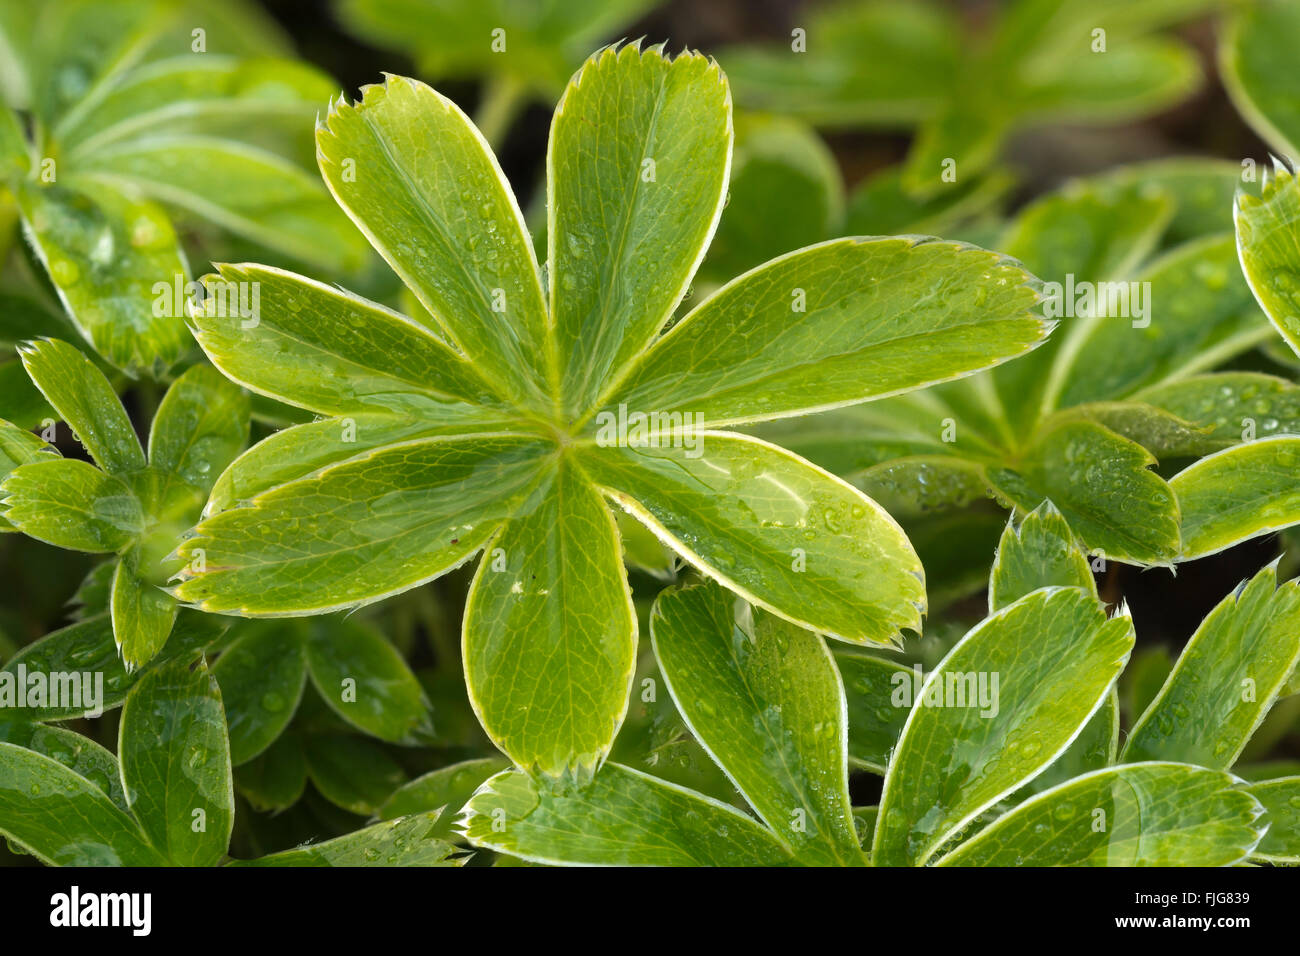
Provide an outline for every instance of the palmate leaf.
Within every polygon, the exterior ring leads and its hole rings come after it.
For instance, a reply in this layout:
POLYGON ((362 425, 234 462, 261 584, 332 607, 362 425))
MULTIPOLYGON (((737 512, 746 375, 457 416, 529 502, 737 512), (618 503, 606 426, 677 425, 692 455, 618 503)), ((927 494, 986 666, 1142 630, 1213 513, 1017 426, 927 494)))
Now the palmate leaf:
POLYGON ((433 831, 436 835, 444 835, 449 832, 456 815, 474 793, 487 779, 508 768, 510 762, 502 757, 487 757, 467 760, 434 770, 403 785, 395 791, 378 812, 382 820, 393 820, 410 814, 443 811, 433 831))
POLYGON ((1073 740, 1105 698, 1128 656, 1134 640, 1131 622, 1123 617, 1107 620, 1094 595, 1076 587, 1037 590, 987 619, 968 634, 930 674, 889 762, 872 849, 872 861, 878 865, 923 865, 978 815, 1047 768, 1073 740), (984 681, 986 707, 974 693, 984 681), (999 678, 996 693, 991 686, 994 674, 999 678))
POLYGON ((909 713, 917 671, 902 664, 882 657, 868 655, 856 650, 835 649, 834 656, 846 692, 848 727, 847 755, 850 766, 883 775, 909 713))
POLYGON ((1244 859, 1258 843, 1268 821, 1258 800, 1227 773, 1176 763, 1143 763, 1097 770, 1038 795, 1002 817, 937 862, 947 866, 1204 866, 1229 865, 1244 859))
POLYGON ((787 864, 790 857, 775 836, 749 816, 712 799, 615 763, 607 763, 587 786, 580 788, 535 779, 515 769, 491 777, 470 800, 460 829, 472 843, 538 863, 655 866, 766 866, 787 864))
POLYGON ((315 788, 331 803, 351 813, 366 816, 378 813, 379 809, 405 780, 405 774, 400 765, 378 744, 358 736, 319 734, 306 737, 304 745, 308 774, 315 788))
POLYGON ((1125 761, 1168 760, 1225 770, 1232 766, 1300 661, 1300 584, 1293 580, 1278 586, 1276 566, 1271 564, 1241 586, 1210 612, 1186 646, 1159 693, 1131 729, 1122 756, 1125 761))
POLYGON ((233 773, 235 790, 258 811, 280 811, 292 807, 304 794, 308 778, 306 756, 301 741, 291 734, 281 736, 263 753, 249 762, 235 767, 233 773))
POLYGON ((860 865, 864 862, 852 820, 846 765, 848 737, 844 690, 824 639, 750 606, 713 584, 662 593, 650 620, 655 652, 667 685, 688 726, 765 822, 801 862, 824 865, 860 865))
POLYGON ((56 339, 24 345, 23 362, 33 381, 66 419, 103 471, 79 460, 37 460, 14 470, 0 487, 8 524, 39 540, 74 550, 119 553, 115 566, 106 566, 105 589, 117 643, 127 668, 140 666, 155 656, 168 638, 176 618, 176 601, 158 587, 168 575, 162 563, 184 528, 193 521, 215 476, 226 467, 247 441, 249 401, 239 389, 210 368, 196 365, 178 378, 160 403, 151 428, 148 461, 125 411, 102 372, 76 349, 56 339))
MULTIPOLYGON (((790 622, 858 643, 885 645, 919 625, 925 597, 919 562, 899 527, 868 497, 791 454, 750 438, 696 427, 698 421, 735 421, 737 409, 788 390, 790 403, 768 402, 768 416, 858 401, 970 373, 1028 350, 1046 334, 1029 273, 991 253, 952 244, 887 241, 825 244, 759 268, 661 340, 657 338, 699 264, 725 196, 731 143, 729 93, 719 68, 703 58, 626 45, 597 53, 575 77, 556 114, 549 152, 550 252, 544 287, 515 201, 482 137, 447 99, 413 80, 393 76, 352 105, 337 103, 317 133, 322 172, 338 201, 388 261, 421 308, 418 321, 304 278, 258 266, 226 266, 205 284, 259 283, 259 315, 204 303, 190 310, 197 340, 217 367, 251 390, 328 417, 279 432, 234 462, 215 484, 204 520, 178 550, 177 598, 208 611, 256 616, 307 614, 373 602, 439 575, 484 551, 463 626, 470 698, 491 739, 524 768, 581 782, 604 760, 625 711, 637 642, 612 506, 622 508, 701 572, 790 622), (649 369, 635 414, 693 413, 646 443, 609 432, 609 418, 640 369, 649 369), (728 372, 695 346, 664 362, 674 343, 693 341, 756 355, 718 389, 682 362, 728 372), (777 273, 772 300, 752 318, 744 295, 777 273), (955 273, 935 285, 899 280, 928 267, 955 273), (804 382, 838 356, 842 370, 818 388, 804 382), (835 337, 859 321, 876 336, 845 345, 835 337), (787 281, 807 291, 809 309, 789 311, 787 281), (938 323, 925 348, 903 350, 904 339, 938 323), (793 356, 802 378, 780 373, 793 356)), ((342 807, 372 806, 379 795, 353 793, 309 746, 307 763, 342 807)))
POLYGON ((213 866, 225 855, 234 821, 234 812, 229 743, 219 686, 203 661, 192 670, 184 661, 166 664, 145 675, 129 694, 123 709, 119 745, 123 782, 129 806, 152 842, 176 865, 213 866))
POLYGON ((1137 393, 1133 398, 1193 425, 1198 434, 1179 434, 1179 441, 1166 443, 1160 451, 1143 439, 1135 439, 1159 456, 1205 455, 1253 439, 1300 433, 1300 387, 1282 378, 1261 373, 1230 371, 1196 375, 1157 385, 1137 393))

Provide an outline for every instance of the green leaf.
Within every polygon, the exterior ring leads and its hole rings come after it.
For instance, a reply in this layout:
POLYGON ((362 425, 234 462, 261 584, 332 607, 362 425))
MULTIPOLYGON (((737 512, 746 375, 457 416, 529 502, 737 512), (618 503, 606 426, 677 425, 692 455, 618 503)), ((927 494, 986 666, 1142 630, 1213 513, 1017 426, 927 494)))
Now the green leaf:
POLYGON ((1270 827, 1252 854, 1252 858, 1280 864, 1291 864, 1300 863, 1300 776, 1292 776, 1255 783, 1247 791, 1262 804, 1270 827))
POLYGON ((109 615, 103 613, 52 632, 25 647, 7 662, 0 673, 20 675, 19 665, 27 674, 44 673, 81 674, 83 698, 79 705, 48 698, 44 705, 33 705, 29 698, 28 707, 14 712, 20 719, 45 721, 95 716, 122 703, 131 687, 154 667, 173 660, 191 661, 222 636, 227 623, 220 618, 189 611, 181 611, 167 645, 154 663, 136 671, 127 672, 116 645, 109 615), (93 683, 87 683, 87 673, 93 683))
POLYGON ((127 669, 133 669, 150 661, 161 649, 170 635, 178 610, 175 600, 167 593, 139 576, 137 552, 133 551, 119 561, 113 579, 110 605, 114 634, 127 669))
POLYGON ((105 794, 124 812, 128 810, 122 786, 118 762, 113 754, 89 738, 61 727, 7 719, 0 721, 0 743, 12 744, 51 758, 87 780, 105 794))
POLYGON ((1300 522, 1300 486, 1295 479, 1300 470, 1300 438, 1278 436, 1245 443, 1203 458, 1173 477, 1169 485, 1177 495, 1182 515, 1182 549, 1179 560, 1189 560, 1216 553, 1242 541, 1300 522))
POLYGON ((612 417, 623 404, 630 410, 692 413, 696 427, 714 427, 827 409, 893 394, 966 375, 1028 352, 1051 328, 1034 312, 1038 299, 1032 276, 999 254, 947 242, 910 238, 834 240, 780 257, 731 282, 671 329, 640 361, 603 413, 612 417))
POLYGON ((532 488, 545 444, 523 436, 497 433, 407 442, 382 448, 261 494, 244 505, 207 518, 179 548, 180 559, 187 567, 173 593, 182 601, 199 605, 204 611, 233 612, 249 616, 323 612, 377 600, 429 580, 464 562, 485 544, 501 521, 513 514, 532 488), (203 570, 194 568, 201 550, 203 570))
POLYGON ((145 529, 145 518, 140 501, 120 478, 103 472, 81 460, 57 459, 23 465, 11 472, 0 487, 6 519, 17 529, 30 536, 58 547, 94 553, 119 551, 131 543, 145 529))
POLYGON ((565 417, 577 417, 600 403, 630 363, 665 325, 684 295, 714 232, 725 200, 732 144, 730 95, 723 72, 714 61, 687 51, 669 60, 660 45, 642 51, 637 44, 606 48, 587 61, 570 83, 555 112, 548 147, 548 255, 549 301, 563 373, 565 417))
POLYGON ((900 628, 919 630, 924 598, 923 570, 902 530, 880 507, 844 482, 776 447, 746 436, 706 432, 698 434, 695 450, 666 447, 584 448, 583 466, 614 502, 645 524, 700 571, 750 601, 797 624, 849 642, 887 644, 897 640, 900 628))
POLYGON ((20 119, 16 113, 0 102, 0 181, 5 180, 12 176, 20 176, 26 174, 31 164, 28 145, 20 119))
POLYGON ((32 380, 101 468, 110 473, 122 473, 136 470, 146 465, 145 456, 130 420, 104 374, 79 350, 59 339, 28 343, 20 351, 23 364, 32 380))
POLYGON ((360 737, 345 735, 314 735, 306 739, 307 766, 311 781, 324 797, 332 803, 352 813, 367 816, 375 814, 406 778, 400 766, 377 744, 360 737))
POLYGON ((1196 240, 1177 247, 1141 271, 1133 280, 1150 286, 1119 285, 1120 300, 1093 307, 1099 314, 1076 320, 1067 335, 1047 398, 1059 407, 1128 396, 1136 390, 1213 367, 1263 341, 1270 333, 1238 268, 1236 247, 1230 235, 1196 240))
POLYGON ((1300 660, 1300 582, 1292 581, 1278 586, 1276 566, 1271 564, 1239 587, 1209 613, 1186 646, 1157 696, 1131 730, 1122 757, 1125 761, 1168 760, 1225 770, 1232 766, 1300 660))
MULTIPOLYGON (((7 421, 0 420, 0 482, 17 467, 29 463, 58 458, 58 452, 37 436, 7 421)), ((14 530, 4 517, 0 514, 0 531, 14 530)))
POLYGON ((0 742, 0 834, 23 846, 44 863, 63 866, 159 866, 165 861, 147 840, 137 823, 113 802, 97 785, 52 758, 7 742, 0 742))
POLYGON ((847 730, 845 694, 835 664, 822 638, 750 606, 712 583, 661 593, 650 616, 654 649, 667 686, 689 728, 766 823, 799 860, 812 865, 860 865, 864 863, 853 824, 846 766, 847 730))
POLYGON ((1017 802, 1085 774, 1115 764, 1119 748, 1120 716, 1117 690, 1113 687, 1105 701, 1062 754, 1045 770, 1025 785, 1011 800, 1017 802))
POLYGON ((260 148, 211 137, 176 135, 154 135, 149 138, 108 146, 81 160, 76 171, 78 183, 101 183, 113 189, 132 192, 221 227, 296 260, 311 263, 332 272, 356 270, 366 261, 366 242, 340 212, 318 179, 276 154, 260 148))
POLYGON ((211 368, 199 364, 188 370, 169 388, 153 418, 149 439, 149 459, 151 464, 173 474, 182 481, 206 493, 248 442, 249 402, 247 395, 211 368))
POLYGON ((306 669, 322 699, 342 718, 367 734, 395 743, 412 743, 433 734, 430 706, 418 681, 400 654, 378 631, 364 624, 344 619, 328 619, 312 623, 306 642, 306 669))
POLYGON ((1242 442, 1284 434, 1300 433, 1300 387, 1280 378, 1262 373, 1229 371, 1197 375, 1158 385, 1138 393, 1134 398, 1154 406, 1208 431, 1193 442, 1167 447, 1165 453, 1174 456, 1207 454, 1242 442))
POLYGON ((883 775, 910 711, 914 685, 920 678, 919 664, 915 669, 893 661, 846 649, 835 649, 834 655, 846 692, 848 720, 848 761, 852 767, 883 775))
POLYGON ((1238 196, 1234 215, 1236 226, 1237 246, 1242 270, 1252 292, 1276 329, 1293 350, 1300 353, 1300 275, 1296 261, 1297 219, 1300 215, 1300 186, 1292 170, 1276 160, 1273 169, 1265 170, 1262 194, 1258 198, 1242 192, 1238 196))
POLYGON ((304 751, 300 741, 288 734, 275 740, 264 752, 249 762, 234 768, 234 787, 255 809, 263 811, 279 811, 289 808, 303 796, 307 780, 307 765, 304 751))
POLYGON ((16 197, 36 253, 54 285, 65 308, 84 336, 107 361, 133 376, 142 371, 157 378, 178 361, 190 345, 179 309, 158 309, 154 285, 182 280, 188 269, 172 225, 163 210, 154 203, 101 187, 62 185, 39 186, 24 182, 16 191, 16 197))
POLYGON ((439 836, 446 836, 456 815, 480 786, 490 777, 508 768, 511 762, 502 757, 486 757, 467 760, 434 770, 405 784, 396 790, 379 810, 380 819, 391 820, 412 814, 444 811, 432 832, 439 836))
POLYGON ((776 838, 752 818, 714 800, 615 763, 606 763, 585 788, 539 782, 516 769, 491 777, 469 801, 462 826, 463 834, 476 846, 486 847, 534 862, 562 865, 743 866, 787 864, 789 858, 776 838))
POLYGON ((1292 52, 1300 41, 1300 10, 1286 2, 1252 2, 1238 5, 1221 29, 1218 62, 1224 85, 1239 113, 1260 136, 1275 148, 1292 156, 1300 156, 1300 82, 1293 69, 1292 52))
POLYGON ((431 418, 409 418, 391 414, 357 413, 344 417, 319 420, 288 427, 274 433, 235 460, 220 476, 213 487, 205 514, 210 515, 232 508, 278 486, 310 476, 319 471, 352 458, 361 457, 385 447, 419 439, 510 429, 511 423, 466 405, 450 405, 431 418))
POLYGON ((625 716, 635 664, 637 624, 620 555, 619 539, 612 515, 579 466, 561 465, 533 508, 511 520, 487 546, 467 599, 463 638, 466 680, 475 712, 491 739, 521 767, 554 776, 569 772, 588 774, 602 763, 625 716))
POLYGON ((1098 424, 1066 416, 1043 427, 1017 467, 989 467, 985 472, 997 495, 1023 511, 1031 511, 1050 499, 1090 551, 1101 552, 1109 559, 1140 564, 1168 564, 1179 552, 1179 501, 1169 484, 1149 470, 1156 460, 1139 445, 1098 424))
MULTIPOLYGON (((145 64, 122 76, 92 110, 80 111, 75 122, 61 121, 59 135, 71 159, 79 165, 94 161, 103 151, 124 143, 176 133, 224 133, 234 120, 243 128, 279 123, 304 125, 337 88, 332 80, 310 65, 286 59, 232 56, 211 51, 198 56, 188 53, 145 64)), ((210 7, 203 14, 210 34, 214 10, 210 7)))
POLYGON ((238 638, 220 655, 212 671, 221 689, 227 719, 232 765, 239 767, 265 752, 282 734, 298 708, 307 676, 307 665, 303 627, 295 621, 255 622, 240 625, 238 638))
POLYGON ((380 822, 341 837, 273 854, 250 861, 236 861, 229 865, 245 867, 352 867, 458 866, 464 861, 451 857, 456 847, 434 836, 439 820, 439 813, 433 812, 380 822))
POLYGON ((271 398, 324 414, 386 412, 433 418, 458 400, 488 404, 492 396, 471 365, 418 323, 353 294, 277 269, 254 265, 226 266, 204 282, 208 298, 191 312, 197 340, 209 357, 229 378, 271 398))
POLYGON ((489 147, 454 103, 420 82, 389 75, 385 84, 368 86, 359 105, 335 104, 316 134, 322 174, 338 202, 436 321, 448 344, 469 358, 510 400, 549 409, 548 386, 553 351, 538 270, 519 207, 489 147))
POLYGON ((1042 793, 1008 813, 938 862, 944 866, 1225 866, 1243 859, 1257 844, 1266 823, 1259 803, 1228 774, 1175 763, 1149 763, 1109 768, 1091 773, 1042 793))
POLYGON ((1050 588, 1036 591, 985 620, 966 635, 929 676, 911 712, 886 774, 872 853, 876 865, 922 865, 982 812, 1043 771, 1063 752, 1102 703, 1128 657, 1134 641, 1131 621, 1124 617, 1107 620, 1093 593, 1077 588, 1050 588))
POLYGON ((1075 544, 1074 536, 1063 516, 1049 501, 1027 514, 1017 527, 1014 521, 1008 522, 998 547, 989 580, 989 613, 995 613, 1037 589, 1054 586, 1080 588, 1096 596, 1096 586, 1088 560, 1075 544))
POLYGON ((153 669, 130 691, 123 709, 119 745, 123 781, 129 805, 152 842, 176 865, 213 866, 225 855, 235 817, 229 745, 220 691, 204 662, 192 670, 183 660, 153 669))

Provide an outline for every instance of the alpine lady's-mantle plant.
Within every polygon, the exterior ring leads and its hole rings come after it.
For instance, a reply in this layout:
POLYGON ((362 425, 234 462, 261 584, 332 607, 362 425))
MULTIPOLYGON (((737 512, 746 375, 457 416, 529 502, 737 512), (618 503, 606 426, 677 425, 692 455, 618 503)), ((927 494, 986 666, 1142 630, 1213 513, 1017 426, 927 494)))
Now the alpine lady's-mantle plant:
POLYGON ((24 345, 21 358, 34 384, 82 442, 98 468, 80 460, 60 458, 51 447, 22 442, 25 456, 9 456, 15 465, 0 486, 0 520, 38 540, 72 550, 116 555, 109 599, 114 637, 128 669, 149 662, 167 640, 178 612, 175 600, 160 588, 169 576, 163 561, 199 513, 215 479, 248 443, 249 397, 207 366, 194 366, 174 382, 159 407, 152 424, 146 457, 128 415, 102 372, 75 347, 55 339, 24 345))
POLYGON ((246 387, 326 417, 276 434, 237 460, 216 484, 205 520, 178 551, 186 567, 173 593, 203 610, 248 616, 310 614, 374 601, 434 578, 483 551, 463 622, 464 663, 472 702, 490 737, 519 765, 550 775, 593 769, 607 752, 626 711, 638 632, 609 501, 629 512, 702 573, 782 619, 853 643, 887 645, 905 628, 919 629, 925 599, 922 567, 902 531, 876 503, 832 475, 768 443, 725 430, 729 426, 866 401, 984 369, 1033 348, 1047 332, 1033 278, 1015 262, 971 246, 910 238, 836 240, 782 256, 734 280, 664 333, 709 243, 727 194, 732 133, 729 91, 719 66, 702 56, 625 46, 600 51, 573 77, 554 116, 548 152, 548 261, 539 269, 516 201, 481 136, 452 103, 425 85, 398 76, 366 89, 359 104, 335 103, 317 135, 320 167, 331 192, 428 312, 431 326, 306 278, 256 265, 222 266, 220 281, 260 283, 259 322, 194 310, 195 336, 217 367, 246 387), (597 424, 629 422, 606 442, 597 424))

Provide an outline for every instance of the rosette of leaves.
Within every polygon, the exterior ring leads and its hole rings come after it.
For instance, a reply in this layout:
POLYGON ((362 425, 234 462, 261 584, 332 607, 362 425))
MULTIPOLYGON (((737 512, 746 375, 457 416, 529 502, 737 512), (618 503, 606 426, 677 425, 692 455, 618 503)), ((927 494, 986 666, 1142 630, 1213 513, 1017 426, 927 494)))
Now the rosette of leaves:
POLYGON ((160 300, 160 291, 184 286, 189 270, 176 223, 226 230, 281 255, 328 270, 354 269, 364 261, 365 247, 314 177, 280 154, 295 146, 285 127, 306 133, 318 103, 330 93, 330 82, 315 69, 286 58, 275 28, 237 4, 125 0, 109 7, 83 0, 55 0, 39 4, 7 3, 0 9, 0 47, 6 54, 0 81, 0 218, 8 231, 16 215, 59 304, 50 302, 42 279, 11 288, 0 327, 0 341, 14 342, 44 334, 68 335, 60 317, 64 310, 79 333, 110 363, 132 375, 143 372, 160 378, 189 348, 180 296, 160 300))
POLYGON ((907 191, 924 196, 940 191, 945 164, 954 162, 957 178, 975 177, 996 161, 1005 140, 1018 129, 1046 123, 1116 123, 1148 115, 1180 101, 1197 89, 1202 75, 1193 49, 1158 31, 1221 6, 1223 0, 1105 0, 1083 4, 1068 0, 1021 0, 1001 6, 999 15, 972 34, 954 5, 908 0, 849 0, 817 9, 795 25, 803 32, 778 45, 729 48, 718 53, 733 78, 740 103, 749 108, 792 115, 829 127, 917 128, 917 133, 901 178, 907 191))
POLYGON ((82 444, 94 463, 60 457, 50 448, 11 469, 0 486, 0 510, 8 527, 60 548, 113 555, 110 590, 111 625, 123 660, 129 669, 149 662, 167 641, 177 614, 177 602, 160 587, 175 569, 164 560, 176 546, 180 534, 198 518, 213 482, 248 443, 248 396, 208 366, 195 366, 180 376, 166 393, 153 419, 146 455, 126 412, 103 373, 75 347, 56 339, 24 345, 20 353, 30 378, 82 444))
POLYGON ((410 0, 341 0, 335 5, 341 21, 354 33, 377 46, 402 50, 412 56, 420 74, 430 80, 485 77, 485 89, 475 121, 489 143, 499 144, 519 110, 533 100, 552 100, 560 95, 573 72, 600 43, 617 37, 620 31, 658 4, 657 0, 410 0))
POLYGON ((1074 182, 1026 207, 995 244, 1045 280, 1046 312, 1061 322, 1046 346, 1007 367, 870 406, 831 412, 810 421, 769 426, 759 432, 864 487, 903 519, 938 514, 987 494, 1023 514, 1050 499, 1089 550, 1116 561, 1160 566, 1205 552, 1193 540, 1197 529, 1181 526, 1180 495, 1151 467, 1198 458, 1249 440, 1283 435, 1300 425, 1300 389, 1281 377, 1253 372, 1212 370, 1273 336, 1241 273, 1227 215, 1242 168, 1230 163, 1167 160, 1074 182), (1126 295, 1142 295, 1145 306, 1096 306, 1096 295, 1111 281, 1126 295))
POLYGON ((1120 750, 1115 682, 1135 642, 1127 614, 1107 618, 1087 563, 1060 514, 1046 506, 1006 529, 990 578, 990 612, 925 677, 884 656, 848 649, 830 653, 825 642, 708 584, 665 591, 656 602, 651 627, 655 653, 674 702, 696 738, 729 777, 750 812, 610 761, 585 788, 547 781, 511 769, 488 779, 466 806, 461 827, 473 844, 530 860, 556 864, 803 865, 1128 866, 1228 865, 1248 860, 1286 863, 1300 855, 1300 824, 1293 807, 1300 776, 1250 783, 1228 772, 1300 659, 1300 589, 1294 581, 1278 587, 1271 567, 1243 585, 1207 617, 1120 750), (879 807, 850 807, 847 768, 868 768, 885 775, 879 807))
POLYGON ((212 866, 222 864, 272 866, 415 866, 460 865, 454 846, 432 835, 440 814, 422 813, 378 823, 337 838, 241 862, 226 857, 235 817, 230 744, 220 688, 202 656, 180 658, 150 669, 127 693, 121 717, 117 756, 85 736, 56 726, 16 722, 0 723, 0 834, 48 865, 99 866, 212 866))
POLYGON ((205 519, 182 547, 178 599, 206 611, 253 616, 301 615, 360 605, 420 585, 483 552, 463 620, 464 663, 472 704, 492 740, 520 765, 553 775, 593 769, 605 755, 626 712, 637 634, 611 504, 629 513, 690 564, 783 619, 856 643, 888 644, 921 621, 923 571, 903 533, 877 504, 840 480, 773 445, 726 430, 730 425, 877 398, 984 368, 1032 349, 1046 333, 1031 277, 1016 263, 972 246, 914 239, 846 239, 799 250, 738 278, 664 332, 707 246, 724 201, 731 144, 730 99, 721 69, 702 56, 625 46, 597 53, 572 80, 554 116, 548 155, 549 261, 539 271, 516 201, 481 136, 452 103, 421 83, 399 77, 366 89, 359 104, 336 103, 317 132, 322 173, 337 198, 427 311, 429 326, 310 279, 255 265, 223 266, 219 280, 259 283, 261 311, 256 327, 198 309, 192 319, 197 340, 219 369, 246 387, 325 417, 275 434, 236 461, 215 484, 205 519), (630 416, 654 414, 663 425, 655 436, 622 431, 630 416))

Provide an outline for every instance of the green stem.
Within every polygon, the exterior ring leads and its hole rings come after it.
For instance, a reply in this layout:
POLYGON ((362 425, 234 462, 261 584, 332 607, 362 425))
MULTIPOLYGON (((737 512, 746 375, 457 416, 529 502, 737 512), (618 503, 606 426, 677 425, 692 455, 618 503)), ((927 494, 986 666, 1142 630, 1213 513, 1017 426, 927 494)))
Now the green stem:
POLYGON ((512 77, 502 75, 493 78, 486 84, 474 118, 475 124, 494 151, 498 148, 516 117, 524 106, 526 89, 523 83, 512 77))

